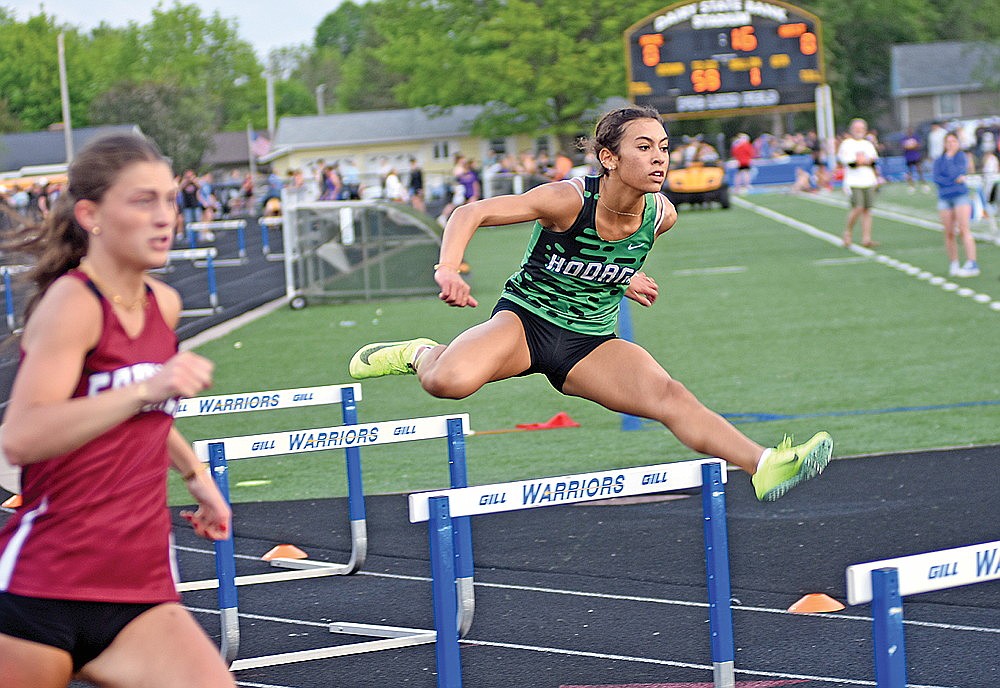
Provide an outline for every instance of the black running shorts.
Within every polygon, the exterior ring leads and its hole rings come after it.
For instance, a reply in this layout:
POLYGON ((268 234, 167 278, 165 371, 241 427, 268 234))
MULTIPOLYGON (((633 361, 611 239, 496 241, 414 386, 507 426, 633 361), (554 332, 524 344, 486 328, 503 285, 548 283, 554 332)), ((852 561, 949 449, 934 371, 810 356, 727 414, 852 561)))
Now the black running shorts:
POLYGON ((601 344, 617 338, 616 334, 602 335, 580 334, 561 327, 544 319, 516 303, 505 298, 501 298, 493 310, 493 315, 501 311, 509 311, 518 316, 523 326, 532 365, 518 376, 541 373, 545 375, 555 389, 561 392, 567 376, 572 368, 601 344))

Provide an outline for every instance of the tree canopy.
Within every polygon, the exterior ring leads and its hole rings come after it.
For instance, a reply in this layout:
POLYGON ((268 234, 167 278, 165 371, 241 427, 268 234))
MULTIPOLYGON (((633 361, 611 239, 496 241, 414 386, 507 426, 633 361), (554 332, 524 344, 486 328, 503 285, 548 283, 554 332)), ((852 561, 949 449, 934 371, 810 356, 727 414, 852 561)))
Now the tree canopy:
MULTIPOLYGON (((592 123, 596 110, 607 98, 626 96, 623 32, 629 25, 672 3, 668 0, 636 0, 626 6, 616 0, 434 0, 344 0, 317 25, 313 43, 274 50, 263 63, 239 33, 238 21, 174 0, 172 6, 156 5, 148 22, 116 27, 104 24, 88 32, 62 24, 43 10, 21 22, 0 5, 0 131, 40 130, 62 121, 55 40, 64 32, 73 126, 132 122, 159 136, 162 147, 195 166, 205 149, 200 140, 218 131, 266 125, 265 70, 274 77, 277 115, 315 114, 318 100, 326 112, 409 107, 443 108, 472 104, 484 106, 484 116, 475 124, 477 133, 499 136, 528 131, 559 135, 565 147, 592 123)), ((823 19, 828 78, 834 90, 837 121, 859 115, 876 122, 890 110, 890 57, 892 44, 948 40, 999 42, 1000 12, 979 0, 814 0, 802 6, 823 19)), ((982 72, 995 78, 998 65, 986 65, 982 72)))

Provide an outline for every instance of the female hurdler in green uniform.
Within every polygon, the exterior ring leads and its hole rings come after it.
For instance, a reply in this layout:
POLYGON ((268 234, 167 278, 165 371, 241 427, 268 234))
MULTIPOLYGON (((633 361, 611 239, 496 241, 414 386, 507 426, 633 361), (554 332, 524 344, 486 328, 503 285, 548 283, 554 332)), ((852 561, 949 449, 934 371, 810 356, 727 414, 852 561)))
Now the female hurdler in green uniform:
POLYGON ((458 307, 479 305, 458 270, 467 246, 477 228, 535 221, 532 237, 520 269, 508 280, 491 319, 464 332, 446 346, 427 339, 371 344, 361 348, 350 361, 350 374, 357 379, 415 372, 425 390, 436 397, 460 399, 474 393, 486 383, 536 372, 544 373, 556 389, 565 394, 589 399, 611 410, 659 421, 690 449, 726 460, 750 473, 758 499, 773 502, 796 484, 820 474, 831 458, 833 441, 824 431, 794 447, 787 438, 775 449, 764 449, 703 404, 638 345, 614 336, 621 295, 648 307, 658 298, 657 282, 639 270, 655 238, 672 227, 678 215, 660 192, 668 166, 668 138, 658 113, 650 108, 629 107, 607 113, 596 126, 592 148, 604 171, 599 176, 549 183, 517 196, 498 196, 456 208, 444 231, 435 277, 443 302, 458 307))

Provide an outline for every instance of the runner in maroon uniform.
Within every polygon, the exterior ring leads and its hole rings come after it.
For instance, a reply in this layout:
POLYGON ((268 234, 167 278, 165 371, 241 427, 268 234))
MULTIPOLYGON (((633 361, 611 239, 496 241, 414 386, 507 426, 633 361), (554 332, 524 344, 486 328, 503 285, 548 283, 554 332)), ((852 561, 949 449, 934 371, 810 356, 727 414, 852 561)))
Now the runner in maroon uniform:
POLYGON ((228 506, 188 444, 173 426, 171 414, 177 397, 194 395, 211 385, 212 363, 190 352, 177 353, 176 325, 181 303, 175 290, 145 274, 148 269, 165 264, 176 220, 176 188, 169 165, 152 143, 137 134, 98 138, 79 152, 69 171, 69 187, 44 225, 22 232, 6 247, 39 255, 32 276, 39 289, 30 305, 21 345, 22 359, 6 412, 0 446, 11 463, 22 467, 23 505, 0 531, 0 674, 5 688, 64 687, 76 678, 102 686, 231 687, 234 683, 213 642, 178 602, 170 546, 171 523, 166 505, 166 472, 170 464, 180 471, 199 508, 185 515, 201 536, 225 538, 231 520, 228 506))

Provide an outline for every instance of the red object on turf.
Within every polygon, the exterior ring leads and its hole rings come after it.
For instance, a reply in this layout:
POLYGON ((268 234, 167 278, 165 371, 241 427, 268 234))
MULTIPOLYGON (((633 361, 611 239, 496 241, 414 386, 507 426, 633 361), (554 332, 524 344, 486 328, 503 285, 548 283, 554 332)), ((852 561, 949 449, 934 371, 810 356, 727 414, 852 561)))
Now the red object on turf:
POLYGON ((580 427, 580 424, 576 422, 565 412, 559 412, 547 421, 542 423, 517 424, 516 428, 523 430, 538 430, 564 428, 580 427))

